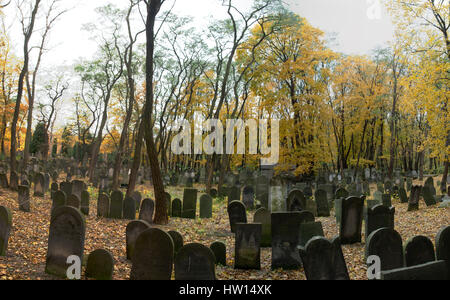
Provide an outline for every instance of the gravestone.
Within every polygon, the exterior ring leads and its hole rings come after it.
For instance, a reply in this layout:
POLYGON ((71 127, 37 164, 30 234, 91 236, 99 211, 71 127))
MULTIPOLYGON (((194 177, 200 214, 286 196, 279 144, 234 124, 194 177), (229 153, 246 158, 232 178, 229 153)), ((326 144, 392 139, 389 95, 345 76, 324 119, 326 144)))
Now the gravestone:
POLYGON ((114 269, 114 259, 112 255, 109 251, 102 249, 98 249, 89 254, 87 261, 86 271, 85 272, 85 277, 98 280, 112 280, 113 273, 114 269))
POLYGON ((234 201, 241 201, 241 196, 240 198, 241 191, 239 186, 232 186, 228 191, 228 204, 234 201))
POLYGON ((447 227, 443 228, 438 232, 438 233, 436 237, 436 256, 438 260, 441 260, 446 261, 447 265, 447 269, 448 279, 450 279, 450 226, 447 227))
POLYGON ((305 210, 307 205, 306 201, 306 197, 304 195, 302 191, 295 189, 289 193, 287 200, 287 210, 291 212, 299 212, 305 210))
POLYGON ((66 197, 69 197, 67 196, 72 195, 72 183, 68 182, 61 182, 60 185, 60 190, 62 190, 66 195, 66 197))
POLYGON ((226 244, 222 242, 215 242, 211 244, 210 248, 212 252, 213 252, 215 257, 215 261, 216 265, 226 266, 227 265, 226 256, 226 244))
POLYGON ((174 199, 174 201, 172 203, 172 217, 177 218, 181 218, 182 214, 182 203, 180 199, 174 199))
POLYGON ((271 214, 268 210, 264 208, 260 208, 255 212, 253 222, 255 223, 259 223, 262 225, 261 246, 262 248, 271 247, 271 218, 271 214))
POLYGON ((408 211, 415 211, 419 210, 419 203, 422 186, 413 186, 410 193, 410 197, 408 203, 408 211))
POLYGON ((26 186, 22 186, 22 185, 18 187, 18 196, 19 210, 25 212, 31 212, 30 195, 30 191, 28 187, 26 186))
POLYGON ((126 197, 124 201, 123 212, 123 218, 127 220, 135 220, 136 218, 136 202, 134 198, 130 197, 126 197))
POLYGON ((436 257, 433 243, 430 239, 424 236, 415 236, 407 241, 404 251, 406 267, 410 267, 427 263, 431 262, 436 260, 436 257))
POLYGON ((385 271, 390 270, 401 268, 403 267, 404 259, 403 252, 402 239, 399 233, 392 229, 386 228, 381 228, 371 233, 367 239, 365 254, 367 259, 370 256, 375 255, 379 257, 381 261, 381 271, 385 271))
POLYGON ((348 191, 342 188, 340 188, 336 190, 334 199, 336 200, 337 199, 345 198, 345 199, 349 197, 349 195, 348 191))
POLYGON ((208 219, 212 218, 212 211, 213 201, 210 195, 205 194, 200 197, 200 218, 203 219, 208 219))
POLYGON ((90 195, 88 191, 84 190, 81 193, 81 211, 85 216, 89 216, 90 208, 90 195))
POLYGON ((252 209, 254 208, 255 192, 253 187, 251 186, 245 186, 242 193, 242 198, 243 202, 247 209, 252 209))
POLYGON ((445 280, 449 277, 446 271, 446 265, 445 261, 435 261, 425 264, 411 267, 395 269, 393 270, 381 272, 381 279, 386 280, 409 281, 413 280, 422 281, 427 280, 440 281, 445 280))
POLYGON ((260 258, 261 254, 260 248, 262 229, 262 225, 255 223, 251 224, 237 223, 235 226, 236 233, 235 244, 235 269, 252 270, 260 270, 261 268, 260 258))
POLYGON ((51 185, 51 198, 53 201, 54 194, 57 193, 55 192, 59 190, 59 185, 55 182, 54 181, 51 185))
POLYGON ((128 224, 126 228, 126 247, 127 259, 131 260, 133 256, 135 248, 136 241, 140 234, 145 231, 151 228, 151 225, 145 221, 141 220, 135 220, 128 223, 128 224))
POLYGON ((320 217, 329 217, 330 215, 330 211, 329 204, 327 196, 327 192, 323 190, 317 190, 315 193, 315 199, 317 206, 317 216, 320 217))
POLYGON ((83 216, 79 210, 69 206, 64 206, 55 209, 51 218, 45 272, 62 278, 66 278, 66 273, 69 266, 67 262, 67 257, 74 255, 78 256, 82 262, 84 249, 85 235, 85 221, 83 216))
POLYGON ((361 241, 361 234, 364 206, 364 198, 350 197, 342 201, 342 213, 340 227, 340 238, 343 245, 349 244, 360 243, 361 241))
POLYGON ((110 199, 107 194, 101 193, 98 198, 97 209, 97 216, 101 218, 107 218, 109 217, 110 209, 110 199))
POLYGON ((302 265, 298 250, 297 248, 299 244, 299 233, 302 220, 300 212, 292 212, 288 213, 272 213, 271 225, 272 239, 272 271, 280 268, 286 270, 294 270, 299 269, 302 265))
POLYGON ((366 226, 365 233, 366 240, 371 233, 377 230, 382 228, 386 228, 395 229, 395 207, 389 207, 382 205, 377 205, 372 208, 368 208, 366 216, 365 225, 366 226))
POLYGON ((67 198, 66 205, 77 209, 80 209, 81 202, 77 195, 72 194, 67 198))
POLYGON ((299 232, 299 246, 303 247, 307 246, 306 245, 312 238, 317 237, 324 237, 324 233, 323 226, 321 222, 316 222, 312 221, 314 222, 306 222, 301 224, 299 232))
MULTIPOLYGON (((424 200, 428 208, 429 207, 435 205, 436 205, 436 201, 433 194, 430 186, 425 185, 422 190, 424 200)), ((431 176, 430 178, 432 179, 431 176)))
POLYGON ((330 241, 322 237, 315 237, 308 242, 305 247, 301 247, 299 251, 305 271, 306 276, 308 280, 350 280, 349 275, 339 238, 336 238, 330 241))
POLYGON ((37 197, 44 197, 44 183, 45 179, 43 174, 41 173, 37 173, 34 178, 34 196, 37 197))
POLYGON ((172 273, 174 257, 174 245, 172 239, 169 234, 160 229, 154 228, 150 228, 139 235, 135 243, 134 253, 132 259, 132 266, 130 278, 132 280, 170 280, 172 273))
POLYGON ((7 208, 3 206, 0 206, 0 256, 6 256, 6 254, 8 247, 8 243, 12 226, 12 215, 11 211, 7 208))
POLYGON ((179 232, 175 231, 169 231, 168 233, 171 237, 173 241, 174 245, 174 256, 175 258, 179 250, 183 247, 184 243, 183 237, 182 236, 179 232))
POLYGON ((136 210, 139 210, 141 206, 142 196, 140 192, 136 191, 135 190, 132 194, 131 192, 131 196, 135 201, 135 206, 136 210))
POLYGON ((383 206, 390 207, 392 206, 391 194, 383 194, 382 197, 382 202, 383 206))
POLYGON ((139 220, 141 220, 145 221, 149 224, 153 224, 153 217, 154 213, 155 203, 152 199, 148 198, 147 198, 142 201, 140 212, 139 215, 139 220))
POLYGON ((80 200, 81 198, 81 194, 84 189, 84 182, 79 180, 76 180, 72 181, 72 194, 76 195, 80 200))
POLYGON ((269 190, 269 207, 272 212, 281 212, 286 211, 285 204, 286 206, 285 200, 284 202, 283 192, 281 184, 278 181, 274 180, 269 190))
POLYGON ((113 191, 111 195, 110 204, 110 210, 109 217, 113 219, 122 219, 123 215, 123 193, 120 191, 113 191))
POLYGON ((65 193, 62 191, 56 191, 54 194, 52 204, 52 211, 56 210, 55 209, 66 205, 66 201, 67 199, 65 193))
POLYGON ((266 207, 264 208, 269 209, 269 190, 270 182, 267 177, 263 176, 259 176, 256 180, 256 200, 260 201, 261 207, 266 207))
POLYGON ((399 194, 400 202, 403 203, 408 203, 408 199, 406 191, 403 187, 399 189, 399 194))
POLYGON ((202 281, 215 280, 215 256, 211 249, 201 244, 194 243, 183 246, 179 251, 175 260, 174 267, 175 265, 175 280, 187 280, 202 281))
POLYGON ((198 192, 197 189, 186 189, 184 190, 183 203, 183 207, 182 218, 191 219, 195 219, 196 217, 197 201, 197 196, 198 192))
POLYGON ((229 219, 231 232, 236 234, 235 228, 235 224, 240 223, 247 223, 247 218, 245 205, 242 202, 238 201, 232 201, 228 206, 228 210, 227 208, 229 219))

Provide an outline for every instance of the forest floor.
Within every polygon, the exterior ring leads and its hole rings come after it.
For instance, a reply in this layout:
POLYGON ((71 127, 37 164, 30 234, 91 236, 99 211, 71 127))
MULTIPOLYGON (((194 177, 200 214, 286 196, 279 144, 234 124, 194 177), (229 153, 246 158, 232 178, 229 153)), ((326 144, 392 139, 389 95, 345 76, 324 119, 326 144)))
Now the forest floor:
MULTIPOLYGON (((50 218, 51 201, 48 193, 45 198, 32 197, 32 213, 26 213, 19 211, 17 201, 17 193, 7 190, 0 190, 0 205, 7 207, 13 212, 13 227, 11 232, 6 257, 0 257, 0 279, 7 280, 21 280, 30 279, 37 280, 58 279, 45 273, 45 266, 50 218)), ((226 201, 215 200, 213 208, 213 218, 192 220, 172 218, 167 226, 156 226, 167 231, 176 230, 182 234, 185 244, 196 242, 207 246, 216 241, 226 242, 227 248, 227 267, 217 266, 216 275, 219 280, 305 280, 304 270, 293 271, 271 270, 271 248, 266 248, 261 250, 261 271, 250 271, 234 270, 234 237, 229 230, 229 222, 226 207, 226 201)), ((126 258, 125 228, 129 221, 121 220, 97 219, 96 201, 91 201, 90 216, 86 218, 87 225, 86 230, 85 255, 97 249, 103 248, 110 251, 115 259, 115 268, 113 278, 117 280, 128 280, 131 269, 131 264, 126 258)), ((441 209, 437 206, 427 208, 422 200, 419 212, 407 212, 407 204, 401 204, 398 199, 393 199, 393 204, 396 209, 395 226, 405 242, 410 238, 419 235, 427 236, 434 241, 437 233, 442 227, 450 225, 450 209, 441 209)), ((352 280, 365 280, 367 270, 364 258, 365 239, 363 235, 363 243, 342 247, 350 275, 352 280)), ((317 218, 323 225, 326 238, 332 238, 338 236, 339 232, 333 212, 330 218, 317 218)), ((175 188, 169 187, 168 192, 172 195, 172 199, 178 198, 182 199, 183 187, 175 188)), ((142 193, 143 197, 152 197, 152 193, 148 187, 140 186, 138 190, 142 193)), ((97 191, 90 189, 92 199, 97 199, 97 191)), ((253 221, 253 212, 248 212, 249 223, 253 221)), ((200 193, 205 190, 203 186, 196 186, 200 193)), ((377 187, 372 186, 372 191, 377 187)))

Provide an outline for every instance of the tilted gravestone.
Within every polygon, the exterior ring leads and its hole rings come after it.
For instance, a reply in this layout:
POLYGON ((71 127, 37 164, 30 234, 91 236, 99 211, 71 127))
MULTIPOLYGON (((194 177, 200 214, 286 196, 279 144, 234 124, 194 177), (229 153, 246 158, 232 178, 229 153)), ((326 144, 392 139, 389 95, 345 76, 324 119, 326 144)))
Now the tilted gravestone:
POLYGON ((126 228, 126 247, 127 259, 131 260, 132 259, 135 248, 135 244, 138 237, 141 233, 151 228, 151 225, 145 221, 141 220, 136 220, 129 223, 128 224, 126 228))
POLYGON ((212 218, 212 210, 213 202, 212 197, 206 194, 205 194, 200 197, 200 218, 203 219, 208 219, 212 218))
POLYGON ((123 218, 126 220, 135 220, 136 218, 136 202, 134 198, 130 197, 126 197, 124 201, 123 212, 123 218))
POLYGON ((46 273, 54 275, 62 278, 66 278, 68 266, 67 261, 68 257, 75 255, 79 257, 82 262, 84 247, 86 226, 84 218, 80 211, 70 206, 65 206, 56 208, 51 218, 46 263, 46 273))
POLYGON ((339 238, 336 238, 330 241, 322 237, 315 237, 308 242, 305 247, 301 247, 299 251, 305 271, 306 276, 308 280, 350 280, 348 271, 339 238))
POLYGON ((90 208, 90 195, 88 191, 84 190, 81 193, 81 211, 85 216, 89 216, 90 208))
POLYGON ((366 216, 365 225, 366 226, 365 233, 366 240, 371 233, 381 228, 386 228, 395 229, 395 207, 387 207, 383 205, 378 205, 372 208, 368 208, 366 216))
POLYGON ((191 280, 200 281, 215 280, 215 256, 211 249, 203 245, 194 243, 183 246, 179 251, 175 260, 174 267, 175 265, 175 280, 191 280))
POLYGON ((30 193, 29 187, 20 185, 18 188, 18 196, 19 210, 25 212, 31 212, 30 193))
POLYGON ((175 258, 178 252, 184 245, 184 241, 182 236, 179 232, 175 231, 169 231, 168 233, 171 237, 173 241, 174 245, 174 256, 175 258))
POLYGON ((298 250, 299 240, 299 232, 302 221, 301 214, 298 212, 291 212, 289 213, 273 213, 271 221, 272 243, 272 268, 273 270, 281 268, 287 270, 295 270, 301 267, 301 261, 298 250))
POLYGON ((381 261, 381 271, 385 271, 390 270, 401 268, 403 267, 404 260, 403 249, 403 244, 402 239, 399 233, 392 229, 386 228, 381 228, 371 233, 368 238, 366 243, 366 247, 365 254, 367 258, 373 255, 378 256, 381 261))
POLYGON ((413 186, 410 193, 410 197, 408 203, 408 211, 415 211, 419 210, 419 203, 422 187, 420 186, 413 186))
POLYGON ((110 204, 110 210, 109 217, 113 219, 122 219, 123 215, 123 193, 120 191, 113 191, 111 195, 110 204))
POLYGON ((329 203, 327 195, 327 192, 323 190, 317 190, 315 193, 315 199, 317 206, 317 216, 320 217, 329 217, 330 215, 329 203))
POLYGON ((130 278, 132 280, 170 280, 172 274, 174 258, 174 245, 172 239, 169 234, 162 230, 155 228, 150 228, 139 235, 135 243, 134 253, 132 259, 132 266, 130 278))
POLYGON ((87 261, 87 264, 85 274, 86 277, 98 280, 112 280, 114 268, 114 259, 112 255, 109 251, 102 249, 98 249, 89 254, 87 261))
POLYGON ((12 215, 11 211, 7 208, 3 206, 0 206, 0 256, 5 256, 7 251, 10 234, 12 226, 12 215))
POLYGON ((253 222, 262 224, 262 226, 261 247, 265 248, 267 247, 271 247, 271 218, 271 214, 268 210, 264 208, 260 208, 255 212, 253 222))
POLYGON ((97 216, 101 218, 107 218, 109 217, 110 209, 110 200, 109 196, 103 193, 101 194, 100 194, 98 198, 97 209, 97 216))
POLYGON ((262 225, 257 223, 250 224, 238 223, 235 226, 236 233, 235 244, 235 269, 252 270, 261 270, 261 265, 260 261, 261 253, 260 247, 262 230, 262 225))
POLYGON ((226 256, 226 244, 222 242, 215 242, 211 244, 210 248, 214 254, 216 260, 215 261, 216 265, 220 265, 225 266, 227 265, 226 256))
POLYGON ((342 213, 340 227, 340 237, 342 245, 352 244, 361 242, 362 222, 363 218, 364 204, 364 198, 350 197, 342 201, 342 213))
POLYGON ((180 199, 174 199, 172 203, 172 217, 177 218, 181 218, 182 214, 182 203, 180 199))
POLYGON ((287 210, 291 212, 299 212, 305 210, 307 205, 306 201, 306 197, 304 195, 302 191, 296 189, 290 192, 287 199, 287 210))
POLYGON ((183 201, 183 205, 182 218, 190 219, 194 219, 196 218, 197 206, 197 198, 198 190, 196 189, 185 189, 184 192, 183 201))
POLYGON ((80 199, 76 195, 72 194, 67 198, 66 205, 69 206, 73 207, 77 209, 80 209, 81 203, 80 199))
POLYGON ((393 270, 381 272, 381 279, 384 280, 408 281, 415 280, 419 281, 428 280, 433 280, 438 281, 447 280, 448 276, 446 268, 446 261, 435 261, 421 265, 411 267, 395 269, 393 270))
POLYGON ((433 243, 430 239, 424 236, 416 236, 407 241, 405 246, 404 253, 405 257, 406 267, 408 267, 425 264, 436 260, 436 257, 433 243))
POLYGON ((245 186, 242 193, 242 199, 244 204, 248 209, 252 209, 254 208, 255 194, 254 188, 251 186, 245 186))
POLYGON ((436 237, 436 256, 438 260, 442 260, 446 261, 447 265, 447 266, 448 279, 450 279, 450 226, 444 228, 439 231, 436 237))
POLYGON ((152 199, 148 198, 147 198, 142 201, 140 212, 139 215, 139 219, 145 221, 150 224, 153 224, 153 217, 154 213, 155 203, 152 199))
POLYGON ((247 218, 245 205, 242 202, 238 201, 233 201, 228 205, 228 209, 227 209, 229 217, 230 226, 231 232, 235 233, 235 224, 240 223, 247 223, 247 218))

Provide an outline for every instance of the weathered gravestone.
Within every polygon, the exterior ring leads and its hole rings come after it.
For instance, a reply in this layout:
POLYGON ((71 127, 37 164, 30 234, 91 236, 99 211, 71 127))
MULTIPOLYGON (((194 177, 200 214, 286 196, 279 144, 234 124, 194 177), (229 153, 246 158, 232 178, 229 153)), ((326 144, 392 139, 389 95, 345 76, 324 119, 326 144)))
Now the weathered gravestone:
POLYGON ((211 249, 201 244, 194 243, 183 246, 179 251, 175 260, 175 280, 191 280, 200 281, 215 280, 215 256, 211 249))
POLYGON ((235 224, 238 223, 247 223, 247 218, 245 205, 242 202, 238 201, 234 201, 229 204, 227 209, 229 218, 230 225, 230 229, 232 233, 235 233, 235 224))
POLYGON ((420 186, 413 186, 410 193, 410 197, 408 203, 408 211, 415 211, 419 210, 419 203, 421 192, 422 187, 420 186))
POLYGON ((336 238, 330 241, 322 237, 314 237, 307 243, 305 247, 301 247, 299 251, 305 271, 306 276, 308 280, 350 280, 348 271, 339 238, 336 238))
POLYGON ((310 240, 315 237, 324 237, 324 233, 323 226, 321 222, 316 222, 312 221, 314 222, 305 222, 301 224, 299 234, 299 246, 303 247, 307 246, 306 245, 309 241, 310 240))
POLYGON ((86 277, 98 280, 112 280, 113 273, 114 269, 114 259, 112 255, 109 251, 102 249, 98 249, 89 254, 87 261, 87 264, 85 274, 86 277))
POLYGON ((424 236, 415 236, 407 241, 404 251, 406 267, 408 267, 425 264, 436 260, 436 257, 433 243, 430 239, 424 236))
POLYGON ((81 194, 83 190, 84 192, 84 187, 85 185, 83 181, 77 180, 73 180, 72 183, 72 194, 76 195, 80 200, 81 198, 81 194))
POLYGON ((371 233, 368 238, 366 243, 366 247, 365 254, 367 258, 373 255, 378 256, 381 261, 381 271, 393 270, 394 269, 402 268, 404 263, 403 248, 402 243, 402 239, 399 233, 392 229, 386 228, 381 228, 371 233))
POLYGON ((299 212, 305 210, 307 205, 306 197, 304 195, 302 191, 295 189, 289 193, 287 200, 287 210, 291 212, 299 212))
POLYGON ((262 225, 261 246, 261 247, 265 248, 267 247, 271 247, 271 237, 272 239, 271 232, 271 214, 268 210, 264 208, 260 208, 255 212, 253 222, 255 223, 259 223, 262 225))
POLYGON ((110 209, 110 200, 109 196, 103 193, 99 195, 97 205, 97 216, 101 218, 107 218, 109 217, 110 209))
POLYGON ((5 256, 7 251, 11 228, 12 228, 12 215, 11 211, 7 208, 3 206, 0 206, 0 256, 5 256))
POLYGON ((77 195, 72 194, 67 198, 66 205, 69 206, 74 207, 72 208, 80 209, 81 202, 77 195))
POLYGON ((26 186, 19 186, 18 189, 18 196, 19 210, 25 212, 31 212, 30 197, 30 191, 28 187, 26 186))
POLYGON ((436 256, 438 260, 442 260, 447 262, 447 266, 448 279, 450 279, 450 226, 444 228, 439 231, 436 237, 436 256))
POLYGON ((66 195, 64 192, 59 190, 55 192, 53 197, 52 204, 52 212, 57 208, 61 207, 66 205, 66 199, 67 201, 66 195))
POLYGON ((320 217, 329 217, 330 215, 330 211, 328 199, 327 194, 327 192, 323 190, 317 190, 315 193, 315 201, 317 205, 317 216, 320 217))
POLYGON ((136 191, 135 190, 132 194, 131 192, 131 196, 135 201, 135 206, 136 210, 139 210, 141 206, 142 196, 140 192, 136 191))
POLYGON ((270 182, 267 177, 263 176, 259 176, 256 180, 256 200, 260 201, 261 207, 268 209, 269 209, 269 190, 270 182))
POLYGON ((260 270, 261 268, 260 258, 261 254, 260 248, 262 229, 262 225, 255 223, 251 224, 237 223, 235 226, 236 233, 235 244, 235 269, 252 270, 260 270))
POLYGON ((134 253, 132 259, 132 267, 130 277, 131 280, 170 280, 172 275, 174 256, 174 245, 171 236, 162 230, 155 228, 150 228, 139 235, 135 243, 134 253))
POLYGON ((342 201, 342 213, 340 225, 340 237, 342 245, 352 244, 361 242, 362 222, 363 218, 364 204, 364 198, 350 197, 342 201))
POLYGON ((71 256, 78 256, 82 262, 84 249, 85 235, 85 221, 83 216, 79 210, 69 206, 64 206, 55 209, 51 218, 46 263, 46 273, 54 275, 65 279, 67 275, 67 270, 70 265, 67 263, 67 259, 71 256))
POLYGON ((88 191, 84 190, 81 193, 81 211, 85 216, 89 216, 90 208, 90 195, 88 191))
POLYGON ((381 272, 381 279, 385 280, 410 281, 415 280, 419 281, 430 280, 439 281, 446 280, 448 277, 445 261, 436 261, 420 265, 411 267, 395 269, 393 270, 381 272))
POLYGON ((43 197, 44 195, 44 181, 45 179, 43 174, 41 173, 37 173, 34 178, 34 196, 39 197, 43 197))
POLYGON ((272 212, 281 212, 286 211, 286 207, 285 197, 283 197, 283 190, 281 184, 278 180, 272 180, 272 182, 269 191, 269 207, 272 212))
POLYGON ((213 201, 210 195, 205 194, 200 197, 200 218, 203 219, 208 219, 212 218, 212 211, 213 201))
POLYGON ((111 195, 110 210, 109 217, 113 219, 122 219, 123 215, 123 193, 120 191, 113 191, 111 195))
POLYGON ((255 194, 254 188, 251 186, 245 186, 242 193, 242 199, 245 206, 249 209, 253 209, 254 206, 255 194))
POLYGON ((124 201, 123 212, 123 218, 127 220, 135 220, 136 218, 136 202, 134 198, 130 197, 126 197, 124 201))
POLYGON ((215 261, 216 265, 220 265, 225 266, 227 265, 226 256, 226 244, 222 242, 215 242, 211 244, 210 248, 212 252, 213 252, 215 257, 215 261))
POLYGON ((180 199, 174 199, 172 203, 172 217, 177 218, 181 218, 182 214, 182 203, 180 199))
POLYGON ((141 220, 136 220, 129 223, 126 228, 126 247, 127 259, 131 260, 133 256, 135 248, 136 241, 140 234, 145 231, 151 228, 151 225, 145 221, 141 220))
POLYGON ((436 205, 436 201, 433 194, 430 186, 425 185, 422 190, 423 196, 425 202, 428 207, 435 205, 436 205))
POLYGON ((154 213, 155 203, 152 199, 148 198, 147 198, 142 201, 140 212, 139 215, 139 219, 145 221, 149 224, 153 224, 153 217, 154 213))
POLYGON ((61 182, 60 185, 60 190, 64 192, 67 198, 70 195, 72 195, 72 183, 68 182, 61 182))
POLYGON ((377 205, 372 208, 368 208, 365 221, 365 232, 366 242, 369 235, 373 232, 377 230, 382 228, 386 228, 395 229, 395 207, 389 207, 382 205, 377 205))
POLYGON ((292 212, 288 213, 272 213, 272 218, 271 222, 272 228, 272 268, 273 270, 281 268, 287 270, 295 270, 301 267, 302 265, 298 250, 299 240, 299 232, 302 221, 301 213, 297 212, 292 212))
POLYGON ((182 218, 190 219, 194 219, 196 218, 197 206, 197 196, 198 192, 197 189, 185 189, 184 192, 183 201, 183 205, 182 218))
POLYGON ((168 233, 171 237, 173 241, 174 245, 174 257, 176 257, 176 256, 179 251, 183 246, 184 245, 184 241, 182 236, 179 232, 175 231, 169 231, 168 233))
POLYGON ((408 199, 406 191, 403 187, 399 189, 399 194, 400 202, 403 203, 408 203, 408 199))

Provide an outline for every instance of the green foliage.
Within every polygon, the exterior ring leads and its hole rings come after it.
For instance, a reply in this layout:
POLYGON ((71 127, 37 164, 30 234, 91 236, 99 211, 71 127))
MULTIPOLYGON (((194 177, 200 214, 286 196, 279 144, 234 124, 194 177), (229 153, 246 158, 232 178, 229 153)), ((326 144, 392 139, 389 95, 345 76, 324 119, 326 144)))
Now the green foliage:
POLYGON ((46 127, 44 123, 40 122, 36 127, 36 128, 33 134, 32 140, 30 146, 30 153, 35 154, 41 152, 47 141, 47 136, 46 127))

